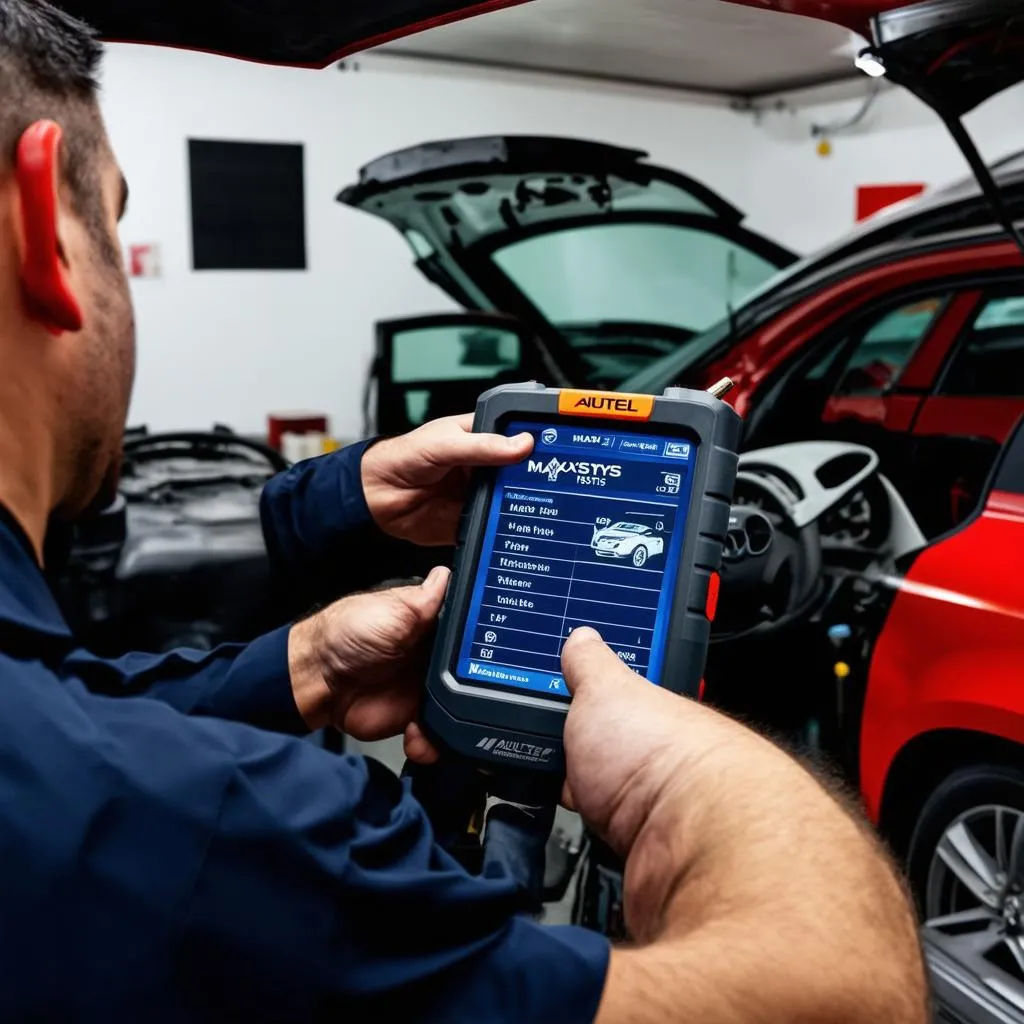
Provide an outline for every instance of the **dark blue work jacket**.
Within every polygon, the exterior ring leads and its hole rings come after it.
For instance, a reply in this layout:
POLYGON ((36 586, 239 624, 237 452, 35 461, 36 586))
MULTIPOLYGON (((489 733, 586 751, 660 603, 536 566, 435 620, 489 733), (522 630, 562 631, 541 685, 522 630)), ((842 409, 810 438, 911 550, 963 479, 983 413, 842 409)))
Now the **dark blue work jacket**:
MULTIPOLYGON (((76 647, 22 531, 7 513, 0 513, 0 1021, 123 1022, 369 1020, 394 1012, 406 1020, 531 1023, 592 1021, 603 987, 609 954, 604 939, 572 928, 544 928, 518 914, 520 898, 510 881, 471 877, 434 844, 425 815, 394 776, 376 763, 331 754, 297 737, 305 731, 292 699, 287 663, 287 627, 243 647, 102 660, 76 647)), ((360 447, 297 467, 268 486, 263 513, 272 550, 295 567, 332 557, 346 531, 373 530, 359 484, 360 447)))

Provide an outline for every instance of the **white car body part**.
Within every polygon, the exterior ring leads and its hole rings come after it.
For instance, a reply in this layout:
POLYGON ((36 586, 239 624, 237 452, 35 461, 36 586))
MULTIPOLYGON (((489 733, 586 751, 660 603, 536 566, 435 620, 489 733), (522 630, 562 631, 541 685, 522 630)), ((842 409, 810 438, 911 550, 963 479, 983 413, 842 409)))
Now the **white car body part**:
POLYGON ((599 557, 622 559, 631 559, 637 567, 641 567, 648 559, 663 555, 665 550, 665 539, 650 527, 643 524, 627 522, 620 522, 615 525, 596 531, 592 543, 592 548, 599 557), (639 555, 640 550, 645 554, 639 555))

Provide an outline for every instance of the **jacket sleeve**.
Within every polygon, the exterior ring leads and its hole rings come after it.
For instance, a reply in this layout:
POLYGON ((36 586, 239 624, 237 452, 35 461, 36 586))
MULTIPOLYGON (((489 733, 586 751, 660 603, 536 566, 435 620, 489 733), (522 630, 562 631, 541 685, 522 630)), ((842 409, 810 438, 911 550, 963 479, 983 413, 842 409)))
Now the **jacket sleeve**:
MULTIPOLYGON (((410 546, 389 539, 375 527, 364 497, 361 482, 361 458, 370 442, 363 442, 328 456, 298 464, 268 483, 261 500, 261 513, 271 564, 278 621, 289 622, 346 593, 360 590, 390 578, 416 576, 422 555, 410 546)), ((239 722, 282 733, 302 736, 308 731, 294 703, 287 658, 289 626, 246 645, 227 644, 210 651, 177 650, 166 654, 131 653, 116 659, 101 658, 79 648, 66 657, 62 671, 79 679, 93 694, 111 697, 144 696, 164 703, 185 714, 239 722)))
POLYGON ((368 1020, 397 1015, 413 1021, 591 1021, 603 987, 609 951, 601 937, 573 929, 546 929, 519 915, 520 897, 508 879, 470 877, 433 843, 429 823, 402 783, 378 764, 328 754, 305 742, 215 720, 188 718, 157 701, 98 698, 76 680, 59 680, 33 665, 4 673, 0 658, 0 845, 7 879, 0 956, 7 969, 0 993, 0 1019, 222 1020, 368 1020))
POLYGON ((292 735, 304 735, 309 732, 294 702, 288 662, 288 638, 290 627, 282 628, 247 645, 222 645, 209 652, 181 650, 159 655, 132 653, 116 659, 104 659, 78 648, 65 658, 61 673, 76 679, 93 694, 110 697, 144 697, 164 703, 182 713, 232 721, 292 735))
POLYGON ((444 562, 445 553, 428 552, 387 536, 375 525, 363 492, 361 473, 362 456, 374 440, 361 442, 325 456, 299 463, 266 484, 261 500, 261 518, 281 617, 293 618, 348 594, 388 581, 423 575, 434 565, 444 562))

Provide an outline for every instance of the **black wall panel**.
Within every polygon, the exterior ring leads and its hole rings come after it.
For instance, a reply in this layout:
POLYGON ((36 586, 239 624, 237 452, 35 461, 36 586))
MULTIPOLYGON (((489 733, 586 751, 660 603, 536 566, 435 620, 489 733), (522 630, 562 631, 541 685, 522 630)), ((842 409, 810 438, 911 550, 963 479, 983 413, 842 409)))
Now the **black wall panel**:
POLYGON ((189 139, 190 170, 193 270, 306 270, 303 146, 299 144, 277 144, 189 139))

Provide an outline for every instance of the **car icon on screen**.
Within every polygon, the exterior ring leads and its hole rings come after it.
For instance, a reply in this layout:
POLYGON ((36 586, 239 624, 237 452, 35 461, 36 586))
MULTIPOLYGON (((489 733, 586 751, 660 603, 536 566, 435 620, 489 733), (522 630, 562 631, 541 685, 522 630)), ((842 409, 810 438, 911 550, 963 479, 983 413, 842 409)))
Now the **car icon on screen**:
POLYGON ((598 557, 629 560, 635 568, 643 568, 650 559, 664 554, 664 538, 646 525, 628 522, 620 522, 595 533, 592 543, 593 550, 598 557))

